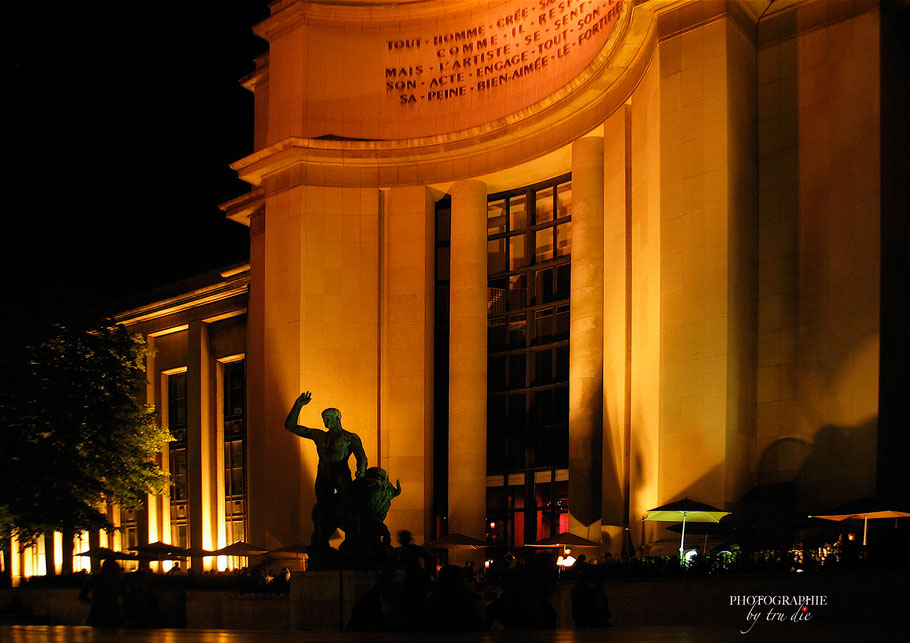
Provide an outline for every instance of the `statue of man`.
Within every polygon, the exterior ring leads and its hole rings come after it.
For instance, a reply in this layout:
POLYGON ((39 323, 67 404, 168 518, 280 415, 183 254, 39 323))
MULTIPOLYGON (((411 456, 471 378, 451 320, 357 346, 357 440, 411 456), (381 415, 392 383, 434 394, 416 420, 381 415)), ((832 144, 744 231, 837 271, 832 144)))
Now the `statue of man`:
POLYGON ((354 454, 356 465, 356 478, 362 477, 367 469, 367 459, 360 438, 355 434, 342 429, 340 410, 333 408, 327 408, 321 413, 326 430, 310 428, 297 424, 300 410, 311 401, 312 394, 308 391, 301 394, 295 402, 285 422, 285 428, 295 434, 314 441, 317 451, 318 459, 315 489, 317 505, 313 512, 316 531, 313 544, 327 544, 329 538, 336 525, 330 522, 329 516, 335 511, 335 492, 342 493, 351 483, 351 474, 348 463, 349 457, 354 454))

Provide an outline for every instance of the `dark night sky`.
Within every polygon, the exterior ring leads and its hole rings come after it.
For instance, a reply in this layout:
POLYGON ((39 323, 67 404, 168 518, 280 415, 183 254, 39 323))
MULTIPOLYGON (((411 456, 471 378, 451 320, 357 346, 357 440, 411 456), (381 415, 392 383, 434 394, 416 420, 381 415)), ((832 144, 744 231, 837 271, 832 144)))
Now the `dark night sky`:
POLYGON ((253 60, 267 45, 253 35, 250 27, 268 15, 267 0, 167 0, 145 3, 102 1, 76 3, 52 0, 48 3, 18 3, 9 25, 13 50, 6 77, 13 90, 13 116, 7 120, 13 173, 6 190, 14 196, 5 213, 3 265, 8 302, 62 307, 93 300, 103 307, 123 296, 248 257, 248 228, 226 220, 217 205, 248 190, 227 165, 252 152, 252 96, 236 82, 253 69, 253 60))

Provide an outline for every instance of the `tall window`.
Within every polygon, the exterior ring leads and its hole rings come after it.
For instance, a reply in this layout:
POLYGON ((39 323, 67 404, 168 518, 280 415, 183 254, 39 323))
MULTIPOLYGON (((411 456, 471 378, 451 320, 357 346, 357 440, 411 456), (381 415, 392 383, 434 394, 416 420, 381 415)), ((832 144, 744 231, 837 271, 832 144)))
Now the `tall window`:
POLYGON ((228 543, 245 540, 245 460, 246 436, 245 413, 245 363, 242 359, 223 363, 223 407, 224 429, 224 467, 225 511, 228 543))
MULTIPOLYGON (((488 489, 487 509, 488 541, 491 545, 518 546, 557 532, 567 523, 568 405, 571 220, 571 178, 569 174, 537 184, 488 196, 488 334, 487 475, 500 477, 504 485, 488 489)), ((435 488, 440 490, 435 499, 437 516, 446 515, 447 463, 445 446, 448 442, 448 341, 451 205, 448 196, 436 204, 436 401, 436 439, 435 488)))
POLYGON ((173 438, 169 445, 169 465, 171 476, 170 498, 171 526, 171 543, 183 547, 188 547, 187 529, 188 525, 187 502, 188 498, 187 477, 187 444, 186 440, 187 424, 186 372, 167 375, 168 409, 168 426, 173 438))
POLYGON ((138 545, 138 533, 136 513, 135 509, 123 509, 121 512, 121 528, 123 531, 123 543, 124 549, 131 549, 138 545))
POLYGON ((487 469, 490 474, 515 472, 568 466, 568 360, 571 216, 571 185, 566 176, 544 184, 491 196, 488 206, 488 338, 487 469))

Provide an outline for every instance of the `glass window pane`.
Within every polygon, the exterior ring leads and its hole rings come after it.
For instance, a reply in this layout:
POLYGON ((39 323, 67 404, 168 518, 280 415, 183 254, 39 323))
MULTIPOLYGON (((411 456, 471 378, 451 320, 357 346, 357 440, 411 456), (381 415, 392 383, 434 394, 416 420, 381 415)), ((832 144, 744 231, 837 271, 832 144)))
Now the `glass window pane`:
POLYGON ((505 435, 501 433, 487 433, 487 463, 488 471, 499 471, 505 468, 505 435))
POLYGON ((537 426, 545 426, 553 423, 553 412, 554 408, 553 401, 553 389, 548 389, 535 392, 533 397, 531 411, 531 424, 537 426))
POLYGON ((436 243, 449 241, 450 235, 450 210, 447 208, 437 210, 436 225, 437 223, 436 234, 436 243))
POLYGON ((510 270, 515 270, 528 265, 528 259, 525 247, 525 234, 513 236, 509 238, 510 266, 510 270))
POLYGON ((535 303, 540 304, 551 303, 554 299, 553 269, 549 268, 536 272, 536 299, 535 303))
POLYGON ((508 344, 510 348, 518 348, 525 347, 527 334, 526 329, 527 324, 524 316, 512 316, 510 319, 508 333, 509 333, 508 344))
POLYGON ((569 337, 570 323, 570 309, 569 305, 557 306, 556 313, 556 332, 555 339, 558 340, 566 339, 569 337))
POLYGON ((527 387, 526 376, 526 355, 524 353, 516 355, 509 356, 509 388, 512 389, 527 387))
POLYGON ((507 308, 508 292, 507 288, 509 283, 508 279, 496 279, 488 281, 488 306, 487 310, 488 314, 501 314, 505 313, 507 308))
POLYGON ((498 512, 505 511, 508 507, 505 487, 487 487, 487 509, 491 511, 498 512))
MULTIPOLYGON (((529 432, 528 456, 529 461, 528 466, 537 467, 548 466, 548 455, 544 438, 547 431, 536 429, 529 432)), ((535 537, 540 538, 540 522, 541 512, 536 512, 538 535, 535 537)))
POLYGON ((547 188, 536 193, 536 223, 540 224, 549 221, 553 219, 553 188, 547 188))
POLYGON ((488 350, 496 350, 506 348, 509 342, 509 326, 505 317, 495 317, 488 320, 488 350))
POLYGON ((527 307, 527 276, 524 274, 511 276, 509 279, 509 310, 518 310, 527 307))
POLYGON ((539 263, 553 259, 554 255, 553 250, 553 228, 549 227, 536 231, 535 239, 535 252, 536 262, 539 263))
POLYGON ((487 408, 487 422, 488 430, 493 431, 500 431, 505 427, 506 415, 506 397, 503 395, 492 395, 488 397, 487 408))
POLYGON ((514 197, 509 200, 510 231, 515 231, 523 229, 527 226, 527 216, 526 197, 523 195, 514 197))
POLYGON ((552 340, 553 332, 553 308, 535 311, 535 344, 545 343, 552 340))
POLYGON ((506 271, 506 239, 488 240, 488 274, 506 271))
POLYGON ((525 427, 526 423, 526 410, 525 401, 526 397, 524 393, 512 394, 508 396, 508 427, 512 429, 520 429, 525 427))
POLYGON ((185 373, 171 375, 170 381, 172 385, 171 397, 175 398, 181 398, 185 397, 186 391, 186 377, 185 373))
POLYGON ((506 203, 504 199, 488 202, 488 235, 492 235, 500 233, 506 232, 506 203))
POLYGON ((440 285, 437 289, 435 301, 436 313, 436 321, 448 319, 449 315, 449 287, 440 285))
POLYGON ((555 389, 554 421, 562 423, 568 422, 569 416, 569 390, 567 386, 563 386, 555 389))
POLYGON ((183 403, 179 403, 175 405, 175 416, 172 423, 179 426, 185 426, 187 421, 186 412, 186 405, 183 403))
POLYGON ((556 349, 556 379, 559 381, 567 381, 569 374, 569 348, 566 346, 561 346, 556 349))
POLYGON ((506 359, 503 355, 489 358, 488 365, 488 387, 492 390, 503 390, 506 386, 506 359))
POLYGON ((557 256, 566 256, 570 254, 571 250, 571 222, 567 222, 556 227, 556 235, 557 239, 556 243, 557 249, 557 256))
POLYGON ((554 433, 553 440, 553 453, 552 464, 555 466, 568 466, 568 452, 569 448, 568 427, 566 423, 553 429, 554 433))
POLYGON ((447 246, 443 247, 439 247, 437 251, 437 280, 448 280, 450 276, 449 268, 450 264, 450 248, 447 246))
MULTIPOLYGON (((513 434, 507 437, 507 452, 506 467, 512 469, 525 468, 525 448, 522 440, 519 440, 517 436, 513 434)), ((518 514, 516 514, 516 531, 518 528, 519 521, 518 514)))
POLYGON ((556 214, 557 218, 561 218, 571 214, 571 208, 572 192, 571 183, 564 183, 557 186, 557 210, 556 214))
POLYGON ((547 384, 553 380, 553 356, 552 349, 534 352, 535 361, 534 385, 547 384))
POLYGON ((244 523, 238 521, 232 523, 232 530, 233 542, 237 542, 245 540, 244 523))
POLYGON ((554 296, 556 300, 568 299, 570 297, 571 279, 570 264, 566 263, 557 267, 556 272, 556 288, 554 296))

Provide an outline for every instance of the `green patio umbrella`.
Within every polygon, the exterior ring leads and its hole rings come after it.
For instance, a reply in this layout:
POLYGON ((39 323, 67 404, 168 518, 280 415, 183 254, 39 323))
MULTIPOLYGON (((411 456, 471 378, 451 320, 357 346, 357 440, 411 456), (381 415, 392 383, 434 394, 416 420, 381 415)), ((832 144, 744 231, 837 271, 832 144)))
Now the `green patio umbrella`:
POLYGON ((649 510, 647 517, 643 520, 650 521, 673 522, 682 522, 679 554, 680 552, 680 563, 683 560, 686 522, 718 523, 722 518, 730 513, 719 508, 692 500, 687 497, 686 498, 649 510))

